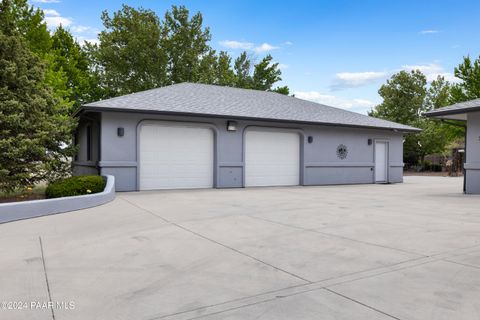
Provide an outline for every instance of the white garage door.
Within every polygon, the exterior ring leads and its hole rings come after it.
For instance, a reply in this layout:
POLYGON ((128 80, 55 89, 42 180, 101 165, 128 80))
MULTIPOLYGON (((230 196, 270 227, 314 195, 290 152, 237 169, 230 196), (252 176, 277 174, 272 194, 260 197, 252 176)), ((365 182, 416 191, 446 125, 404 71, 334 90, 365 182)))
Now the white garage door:
POLYGON ((207 128, 155 123, 147 123, 141 126, 139 140, 140 174, 139 181, 141 190, 187 188, 208 188, 213 187, 214 143, 213 131, 207 128))
POLYGON ((247 131, 245 138, 245 186, 275 186, 298 185, 300 172, 300 138, 298 134, 293 132, 253 131, 247 131))

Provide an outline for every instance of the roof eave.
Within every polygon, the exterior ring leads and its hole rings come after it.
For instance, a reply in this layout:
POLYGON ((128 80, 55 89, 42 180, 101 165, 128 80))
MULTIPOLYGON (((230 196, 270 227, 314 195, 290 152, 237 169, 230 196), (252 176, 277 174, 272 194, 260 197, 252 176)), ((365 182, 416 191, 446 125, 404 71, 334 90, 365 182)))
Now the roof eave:
POLYGON ((424 116, 429 117, 436 117, 452 115, 458 115, 467 114, 465 113, 480 111, 480 106, 475 106, 473 107, 467 107, 459 109, 444 110, 438 109, 439 110, 434 110, 423 113, 424 116))
POLYGON ((228 118, 242 120, 277 122, 286 122, 304 124, 315 125, 336 126, 356 128, 383 130, 405 133, 417 133, 423 130, 413 127, 409 128, 397 128, 374 126, 367 126, 337 123, 319 122, 310 121, 290 120, 266 118, 250 117, 223 115, 196 113, 168 111, 146 110, 119 108, 101 107, 89 105, 84 105, 76 113, 80 113, 81 111, 114 112, 149 113, 177 116, 193 116, 200 117, 223 118, 228 118))

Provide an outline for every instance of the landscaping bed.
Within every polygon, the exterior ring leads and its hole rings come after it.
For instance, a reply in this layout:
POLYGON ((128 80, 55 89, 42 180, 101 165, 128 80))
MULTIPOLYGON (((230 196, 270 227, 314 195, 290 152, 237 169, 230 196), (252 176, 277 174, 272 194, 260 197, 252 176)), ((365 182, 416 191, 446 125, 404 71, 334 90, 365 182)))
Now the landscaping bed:
POLYGON ((16 202, 34 200, 46 199, 45 193, 46 185, 39 185, 41 186, 36 186, 32 188, 28 188, 24 190, 17 190, 13 192, 7 193, 0 193, 0 203, 16 202))
POLYGON ((44 184, 24 189, 21 189, 10 192, 0 193, 0 203, 4 203, 25 201, 47 199, 63 197, 83 195, 99 193, 103 191, 106 183, 103 177, 99 176, 76 176, 58 180, 51 183, 47 186, 44 184))
POLYGON ((45 194, 44 199, 26 201, 15 201, 0 203, 0 224, 13 221, 67 212, 89 208, 101 205, 113 200, 115 197, 115 180, 114 176, 109 175, 105 176, 88 176, 74 177, 54 182, 49 185, 45 190, 45 194))

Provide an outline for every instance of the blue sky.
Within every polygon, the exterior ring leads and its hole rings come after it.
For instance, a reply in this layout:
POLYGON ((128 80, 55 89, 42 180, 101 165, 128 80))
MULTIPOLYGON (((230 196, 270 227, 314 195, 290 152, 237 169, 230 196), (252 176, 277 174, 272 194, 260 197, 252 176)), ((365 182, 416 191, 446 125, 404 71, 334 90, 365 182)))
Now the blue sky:
MULTIPOLYGON (((283 73, 282 85, 288 85, 293 93, 298 97, 358 112, 365 113, 381 100, 377 92, 381 84, 395 72, 404 69, 421 69, 430 81, 439 74, 454 82, 453 70, 462 60, 462 56, 478 57, 480 53, 479 28, 480 1, 367 1, 249 1, 154 1, 147 1, 124 1, 130 6, 152 9, 160 16, 173 5, 184 5, 192 12, 202 11, 205 26, 209 26, 213 35, 211 44, 215 49, 229 51, 235 58, 244 48, 259 60, 269 52, 279 62, 283 73)), ((96 39, 96 34, 103 29, 100 18, 102 10, 114 11, 120 8, 122 2, 113 1, 31 0, 32 4, 45 10, 47 24, 52 28, 61 23, 69 28, 79 41, 96 39)))

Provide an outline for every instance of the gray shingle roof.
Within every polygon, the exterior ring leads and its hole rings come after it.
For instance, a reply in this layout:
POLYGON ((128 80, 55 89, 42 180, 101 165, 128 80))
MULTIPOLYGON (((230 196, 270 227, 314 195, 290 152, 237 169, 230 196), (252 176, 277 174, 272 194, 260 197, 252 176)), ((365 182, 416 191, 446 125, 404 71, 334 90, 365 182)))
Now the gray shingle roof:
POLYGON ((425 113, 426 116, 431 117, 451 115, 462 114, 473 111, 479 111, 480 109, 480 99, 476 99, 472 100, 455 104, 445 107, 433 110, 425 113))
POLYGON ((408 132, 420 131, 418 129, 404 125, 312 102, 272 92, 242 89, 212 85, 188 83, 182 83, 90 103, 82 107, 87 110, 102 110, 154 112, 180 114, 204 115, 238 118, 258 119, 295 122, 389 129, 408 132))

